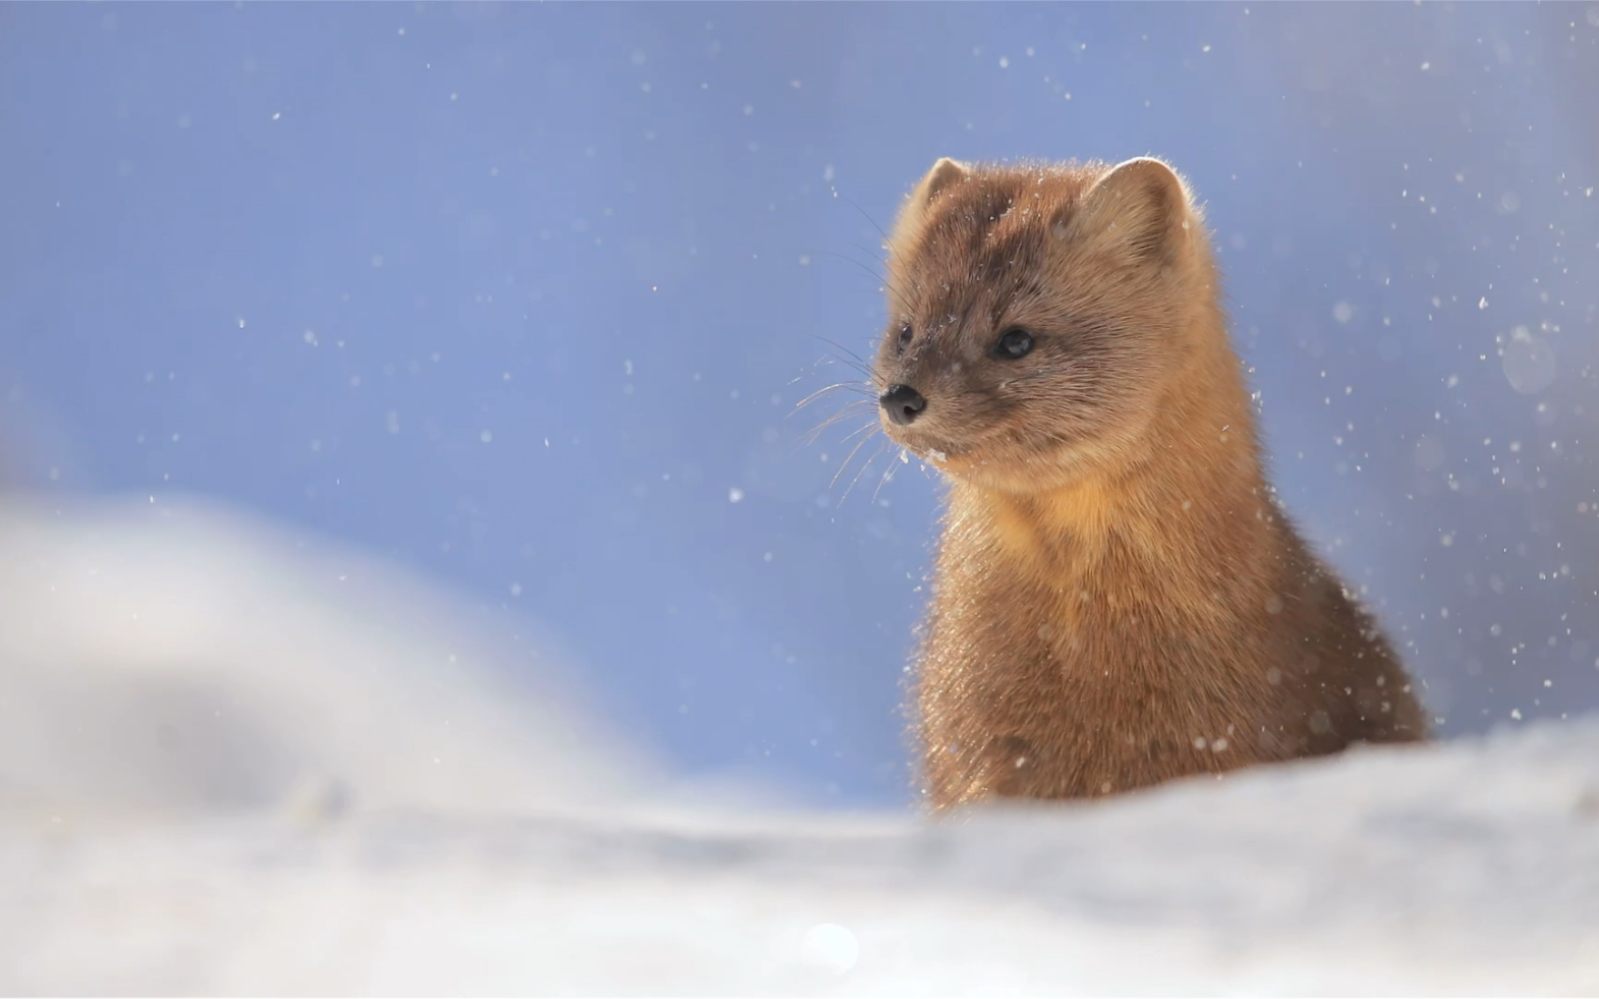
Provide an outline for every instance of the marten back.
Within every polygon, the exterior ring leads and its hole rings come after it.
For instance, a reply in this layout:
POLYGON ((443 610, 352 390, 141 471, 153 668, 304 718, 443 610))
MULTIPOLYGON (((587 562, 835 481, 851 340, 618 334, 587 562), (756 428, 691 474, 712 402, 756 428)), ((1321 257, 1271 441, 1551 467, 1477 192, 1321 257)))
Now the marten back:
POLYGON ((917 674, 917 728, 930 802, 940 808, 990 796, 1075 797, 1129 789, 1184 775, 1340 750, 1354 741, 1410 741, 1426 734, 1421 710, 1391 646, 1331 571, 1312 555, 1265 485, 1251 407, 1219 302, 1218 276, 1201 215, 1176 173, 1152 158, 1108 164, 974 167, 943 159, 908 198, 889 243, 889 320, 874 368, 884 427, 893 439, 939 466, 949 480, 948 503, 917 674))

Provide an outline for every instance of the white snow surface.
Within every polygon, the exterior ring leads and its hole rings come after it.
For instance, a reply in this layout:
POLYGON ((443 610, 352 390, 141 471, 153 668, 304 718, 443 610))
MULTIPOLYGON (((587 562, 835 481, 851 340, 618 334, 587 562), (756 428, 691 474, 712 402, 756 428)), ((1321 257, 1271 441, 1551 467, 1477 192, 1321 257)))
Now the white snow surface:
POLYGON ((485 639, 491 618, 375 559, 320 545, 191 499, 148 503, 0 503, 0 993, 774 994, 1584 994, 1599 992, 1599 723, 1548 724, 1421 748, 1356 750, 1339 759, 1263 769, 1093 803, 985 809, 939 822, 908 814, 831 814, 711 797, 667 775, 586 709, 551 658, 554 643, 528 626, 514 639, 485 639))

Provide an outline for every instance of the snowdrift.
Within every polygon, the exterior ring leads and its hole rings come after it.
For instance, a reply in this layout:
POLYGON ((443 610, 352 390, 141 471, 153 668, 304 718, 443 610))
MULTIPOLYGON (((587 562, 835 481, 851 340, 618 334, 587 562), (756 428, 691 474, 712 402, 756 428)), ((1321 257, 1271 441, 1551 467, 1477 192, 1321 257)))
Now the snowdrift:
POLYGON ((484 615, 368 557, 316 545, 194 501, 66 506, 12 500, 0 507, 0 885, 0 991, 11 993, 1049 994, 1100 993, 1591 993, 1599 990, 1599 723, 1549 725, 1430 747, 1355 751, 1339 759, 1265 769, 1090 804, 992 809, 937 823, 906 815, 840 815, 714 803, 671 781, 584 709, 546 637, 527 631, 488 641, 484 615))

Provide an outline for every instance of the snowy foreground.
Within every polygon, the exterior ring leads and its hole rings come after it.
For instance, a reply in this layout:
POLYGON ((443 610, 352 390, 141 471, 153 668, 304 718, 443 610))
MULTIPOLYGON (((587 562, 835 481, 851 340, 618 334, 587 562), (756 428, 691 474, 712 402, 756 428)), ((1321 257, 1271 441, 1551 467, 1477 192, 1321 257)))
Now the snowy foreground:
POLYGON ((1552 725, 1425 749, 1354 752, 1342 759, 1184 784, 1094 805, 996 810, 936 824, 905 815, 841 816, 734 805, 671 782, 581 713, 548 663, 537 689, 510 688, 486 662, 526 662, 532 637, 467 641, 484 620, 369 558, 320 548, 197 504, 57 508, 0 504, 0 993, 608 993, 612 994, 1593 993, 1599 990, 1599 723, 1552 725))

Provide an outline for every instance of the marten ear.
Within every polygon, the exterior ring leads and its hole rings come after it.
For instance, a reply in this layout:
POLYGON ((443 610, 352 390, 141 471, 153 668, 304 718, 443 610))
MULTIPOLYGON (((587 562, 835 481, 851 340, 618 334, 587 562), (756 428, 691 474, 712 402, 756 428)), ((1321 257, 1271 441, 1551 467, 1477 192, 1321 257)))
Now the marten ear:
POLYGON ((1105 174, 1079 201, 1069 217, 1057 223, 1056 234, 1103 247, 1132 260, 1171 263, 1187 241, 1191 215, 1187 188, 1173 170, 1157 159, 1142 157, 1126 161, 1105 174))
POLYGON ((948 188, 967 179, 971 172, 967 166, 948 157, 943 157, 938 160, 910 194, 900 211, 891 242, 895 239, 908 235, 918 228, 929 206, 948 188))

